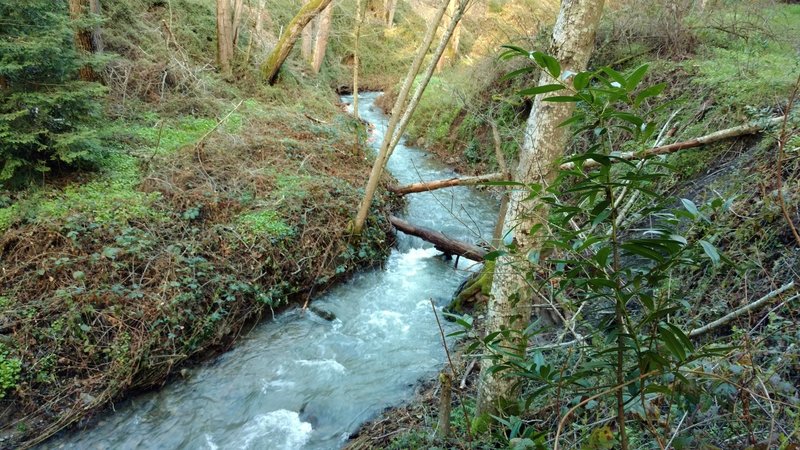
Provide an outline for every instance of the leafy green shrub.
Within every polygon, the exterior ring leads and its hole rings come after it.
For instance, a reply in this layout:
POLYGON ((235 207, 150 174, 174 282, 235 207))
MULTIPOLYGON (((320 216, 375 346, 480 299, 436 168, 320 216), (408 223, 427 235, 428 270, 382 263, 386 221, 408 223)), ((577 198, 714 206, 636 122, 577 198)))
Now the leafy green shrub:
POLYGON ((98 98, 103 92, 102 85, 75 80, 78 69, 92 61, 79 55, 74 46, 74 29, 67 12, 66 2, 54 2, 47 0, 29 0, 22 6, 14 0, 0 0, 0 16, 3 20, 0 30, 0 184, 24 174, 48 171, 54 167, 79 165, 95 161, 100 153, 98 142, 89 126, 100 114, 98 98))
MULTIPOLYGON (((525 275, 537 298, 558 306, 568 341, 551 345, 526 347, 535 335, 549 330, 536 323, 524 331, 505 330, 490 334, 472 346, 482 347, 498 361, 492 368, 529 383, 519 402, 503 411, 531 414, 533 404, 551 418, 540 427, 517 426, 517 430, 535 431, 549 428, 555 432, 555 447, 570 435, 581 440, 584 448, 641 448, 655 441, 663 449, 678 436, 679 421, 717 414, 717 408, 738 408, 735 385, 749 383, 724 372, 726 354, 731 351, 747 352, 735 342, 726 348, 714 341, 701 346, 708 328, 693 328, 690 317, 689 288, 673 280, 679 273, 700 272, 732 263, 717 250, 718 233, 711 218, 723 217, 733 201, 716 198, 701 207, 690 200, 665 198, 653 190, 654 182, 666 174, 652 169, 665 166, 656 156, 637 163, 620 159, 618 142, 624 142, 623 149, 638 152, 650 149, 659 129, 654 119, 659 108, 648 105, 665 89, 665 85, 640 86, 648 67, 644 65, 624 75, 608 67, 573 75, 571 84, 564 81, 559 63, 548 55, 512 47, 507 55, 529 58, 552 77, 552 84, 527 88, 520 94, 532 96, 558 91, 542 101, 578 103, 580 109, 563 124, 573 124, 576 133, 594 137, 588 151, 573 157, 550 186, 517 184, 548 209, 549 225, 538 224, 531 233, 542 232, 545 244, 524 256, 537 267, 525 275), (631 197, 647 198, 645 205, 628 210, 631 197), (602 424, 616 419, 616 432, 602 424), (508 342, 518 342, 521 347, 509 352, 508 342)), ((796 409, 764 420, 787 421, 798 414, 796 409)), ((498 419, 507 431, 514 430, 512 420, 498 419)), ((514 246, 497 251, 497 255, 518 250, 514 246)), ((744 404, 747 414, 759 411, 744 404)), ((755 373, 765 369, 751 363, 755 373)), ((707 443, 697 439, 692 445, 707 443)))
POLYGON ((4 398, 7 392, 16 387, 19 377, 21 369, 21 361, 18 359, 9 357, 9 352, 3 344, 0 344, 0 399, 4 398))

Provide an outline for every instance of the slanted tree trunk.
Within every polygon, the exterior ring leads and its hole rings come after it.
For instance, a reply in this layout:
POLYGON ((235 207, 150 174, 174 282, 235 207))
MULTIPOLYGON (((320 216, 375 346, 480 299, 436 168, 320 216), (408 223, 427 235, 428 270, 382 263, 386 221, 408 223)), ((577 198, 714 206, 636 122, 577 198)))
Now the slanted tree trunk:
POLYGON ((422 65, 446 10, 449 0, 443 0, 435 15, 431 21, 421 44, 405 78, 394 105, 378 155, 373 165, 365 191, 365 195, 361 202, 352 230, 354 235, 360 235, 385 165, 391 153, 390 145, 394 134, 401 117, 401 113, 406 104, 412 85, 422 65))
POLYGON ((384 18, 386 26, 391 28, 394 24, 394 19, 398 0, 384 0, 384 18))
POLYGON ((312 68, 315 74, 319 73, 324 59, 331 27, 333 8, 333 1, 321 12, 319 19, 319 24, 315 38, 312 68))
POLYGON ((265 79, 269 84, 274 84, 277 78, 278 72, 293 48, 296 42, 306 25, 333 1, 331 0, 311 0, 303 6, 297 14, 285 28, 275 47, 262 66, 262 72, 265 79))
MULTIPOLYGON (((98 53, 102 51, 102 41, 99 27, 91 27, 87 28, 81 27, 76 33, 75 40, 76 46, 79 51, 88 54, 98 53)), ((70 17, 74 20, 79 20, 85 18, 87 14, 100 15, 100 5, 99 0, 69 0, 69 5, 70 17)), ((87 65, 79 69, 79 76, 81 80, 88 81, 94 81, 98 79, 97 75, 91 66, 87 65)))
MULTIPOLYGON (((541 231, 529 233, 533 226, 539 224, 546 226, 549 212, 547 204, 536 199, 525 201, 526 193, 516 190, 511 196, 504 226, 511 231, 517 250, 497 259, 486 321, 487 334, 503 330, 523 331, 528 325, 532 314, 532 295, 526 283, 526 275, 532 268, 527 256, 530 251, 541 248, 543 236, 541 231)), ((563 154, 568 137, 566 128, 557 127, 574 112, 574 104, 542 102, 543 96, 538 96, 535 100, 528 120, 518 168, 514 176, 516 182, 548 184, 552 182, 558 171, 556 163, 563 154)), ((597 26, 602 12, 603 0, 563 0, 558 18, 552 34, 550 54, 560 61, 563 73, 584 71, 593 46, 597 26)), ((491 369, 498 362, 488 357, 483 361, 478 390, 478 414, 493 413, 516 394, 516 385, 513 379, 491 369)), ((516 349, 523 356, 526 342, 512 336, 511 341, 501 341, 500 346, 516 349)), ((543 72, 538 84, 550 84, 554 82, 543 72)), ((540 317, 545 318, 547 311, 537 311, 540 317)))
POLYGON ((369 180, 352 229, 354 235, 360 235, 367 217, 373 197, 386 163, 397 145, 427 86, 438 62, 455 28, 471 0, 458 0, 459 6, 457 13, 452 17, 447 29, 444 31, 424 74, 407 106, 406 102, 408 95, 447 8, 450 0, 446 0, 442 3, 428 29, 425 37, 406 78, 393 108, 389 123, 377 158, 373 165, 369 180))

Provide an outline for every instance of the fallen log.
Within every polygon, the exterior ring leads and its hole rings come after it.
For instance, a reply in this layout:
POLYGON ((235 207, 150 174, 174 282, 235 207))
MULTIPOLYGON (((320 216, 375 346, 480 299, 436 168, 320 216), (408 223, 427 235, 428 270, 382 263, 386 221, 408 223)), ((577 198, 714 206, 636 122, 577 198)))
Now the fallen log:
POLYGON ((492 174, 470 177, 463 177, 461 178, 455 177, 448 179, 415 183, 403 186, 388 188, 393 192, 399 195, 405 195, 411 193, 423 192, 430 191, 442 188, 458 186, 475 185, 487 182, 500 180, 504 178, 503 174, 499 173, 492 173, 492 174))
POLYGON ((449 237, 440 232, 423 227, 414 225, 404 220, 394 216, 390 216, 390 222, 396 229, 406 234, 418 237, 428 242, 433 243, 436 249, 446 254, 462 256, 474 261, 482 262, 488 251, 475 245, 456 240, 449 237))
MULTIPOLYGON (((635 152, 624 152, 612 154, 611 164, 622 161, 641 160, 655 156, 673 153, 681 150, 694 148, 728 139, 757 133, 773 125, 779 124, 784 120, 783 116, 722 130, 686 141, 655 147, 645 151, 635 152)), ((390 187, 391 191, 399 195, 427 191, 456 186, 473 185, 491 181, 507 180, 506 176, 501 173, 492 173, 473 177, 454 178, 417 183, 396 187, 390 187)), ((584 170, 601 165, 597 160, 587 159, 581 165, 584 170)), ((576 168, 576 163, 569 162, 559 165, 560 170, 570 170, 576 168)))

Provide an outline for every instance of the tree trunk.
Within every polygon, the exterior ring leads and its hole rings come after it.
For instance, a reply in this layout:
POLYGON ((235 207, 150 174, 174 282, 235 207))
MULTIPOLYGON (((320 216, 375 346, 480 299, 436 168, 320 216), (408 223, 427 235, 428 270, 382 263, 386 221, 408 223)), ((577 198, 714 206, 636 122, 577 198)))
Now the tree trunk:
POLYGON ((498 173, 492 173, 487 175, 468 177, 444 179, 425 182, 421 182, 397 187, 390 187, 391 191, 399 195, 404 195, 412 193, 425 192, 448 187, 475 185, 488 182, 501 180, 505 178, 504 174, 498 173))
POLYGON ((394 26, 394 19, 398 0, 384 0, 384 17, 386 26, 390 28, 394 26))
MULTIPOLYGON (((500 346, 515 349, 523 356, 526 343, 517 338, 530 322, 533 302, 526 281, 526 274, 532 269, 527 257, 530 251, 540 249, 543 238, 542 232, 528 233, 534 225, 541 224, 546 228, 549 211, 546 204, 536 199, 525 201, 527 194, 521 190, 512 192, 504 226, 511 231, 517 250, 498 259, 487 313, 486 334, 504 330, 515 330, 510 341, 501 341, 500 346)), ((557 126, 572 115, 574 103, 558 103, 542 102, 543 96, 538 96, 535 100, 527 125, 518 168, 515 175, 515 181, 548 185, 555 177, 558 171, 556 163, 563 154, 568 137, 566 128, 557 126)), ((560 61, 563 73, 584 71, 593 46, 597 26, 602 12, 603 0, 563 0, 558 18, 552 34, 550 54, 560 61)), ((479 385, 478 414, 497 412, 505 402, 516 397, 516 385, 512 378, 490 369, 499 362, 488 357, 483 361, 479 385)), ((542 73, 539 85, 553 83, 548 74, 542 73)), ((538 311, 539 316, 547 322, 547 311, 538 311)))
POLYGON ((333 8, 333 2, 324 9, 320 15, 319 22, 315 39, 312 69, 315 74, 319 73, 324 59, 331 27, 333 8))
POLYGON ((360 205, 352 230, 354 235, 360 235, 364 225, 377 186, 382 175, 385 164, 391 154, 390 146, 398 124, 400 120, 400 115, 404 107, 413 83, 423 63, 450 0, 443 0, 429 26, 406 76, 392 110, 386 132, 376 159, 373 165, 365 191, 365 195, 360 205))
POLYGON ((359 120, 359 63, 360 65, 359 56, 359 51, 361 28, 363 19, 362 0, 356 0, 356 18, 354 42, 353 74, 353 113, 356 120, 359 120))
POLYGON ((231 29, 232 35, 232 54, 238 45, 240 35, 240 31, 241 21, 243 10, 243 0, 234 0, 233 16, 231 29))
MULTIPOLYGON (((315 25, 318 20, 312 20, 304 27, 302 32, 301 49, 301 55, 304 61, 308 62, 310 64, 312 60, 313 50, 313 41, 316 27, 315 25)), ((309 0, 305 0, 303 4, 307 4, 309 0)))
POLYGON ((453 239, 440 232, 423 227, 414 225, 404 220, 394 216, 390 216, 390 223, 398 230, 410 235, 418 237, 428 242, 433 243, 436 249, 446 254, 461 256, 477 262, 483 262, 487 253, 485 249, 471 244, 453 239))
MULTIPOLYGON (((81 52, 88 54, 98 53, 102 51, 102 41, 99 27, 81 28, 76 32, 75 41, 77 49, 81 52)), ((69 0, 69 7, 70 17, 74 20, 79 20, 85 17, 87 13, 95 15, 101 15, 99 0, 69 0)), ((94 81, 98 79, 97 75, 91 66, 87 65, 79 69, 79 76, 82 81, 94 81)))
POLYGON ((312 0, 305 4, 285 28, 276 46, 262 66, 262 72, 265 79, 269 84, 274 84, 277 78, 278 72, 293 48, 298 38, 308 23, 332 2, 332 0, 312 0))
POLYGON ((217 49, 218 51, 217 55, 218 63, 223 77, 228 78, 232 76, 232 64, 234 44, 233 42, 232 15, 230 0, 216 0, 217 49))

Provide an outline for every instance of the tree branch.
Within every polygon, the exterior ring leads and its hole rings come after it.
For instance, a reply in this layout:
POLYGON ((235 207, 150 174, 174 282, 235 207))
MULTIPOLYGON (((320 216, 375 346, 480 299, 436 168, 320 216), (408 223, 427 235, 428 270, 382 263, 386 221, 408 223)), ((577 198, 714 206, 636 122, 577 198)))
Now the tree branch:
MULTIPOLYGON (((694 338, 707 333, 721 326, 746 313, 762 306, 782 294, 795 288, 795 282, 791 281, 777 289, 770 292, 756 301, 734 311, 710 323, 689 332, 688 336, 694 338)), ((800 298, 800 294, 793 297, 791 299, 800 298)))

